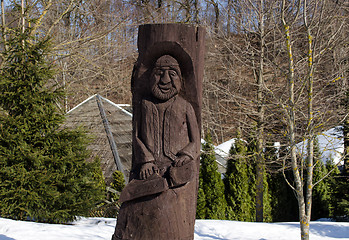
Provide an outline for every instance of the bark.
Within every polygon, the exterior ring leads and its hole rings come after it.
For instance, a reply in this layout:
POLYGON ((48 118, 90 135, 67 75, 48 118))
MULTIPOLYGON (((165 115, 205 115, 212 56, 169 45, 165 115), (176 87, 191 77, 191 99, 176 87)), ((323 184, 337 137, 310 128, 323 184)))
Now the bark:
POLYGON ((124 201, 120 209, 113 239, 184 239, 189 240, 194 238, 194 230, 199 172, 200 132, 202 78, 203 74, 204 28, 181 24, 149 24, 140 26, 138 36, 138 46, 139 56, 134 68, 132 79, 133 109, 133 127, 132 168, 130 176, 130 182, 124 189, 120 197, 124 201), (179 92, 163 101, 152 90, 154 86, 169 85, 175 84, 179 92), (171 71, 176 71, 178 78, 170 80, 168 73, 169 65, 160 64, 171 64, 171 71), (175 166, 181 158, 184 165, 175 166), (163 73, 158 74, 160 68, 163 73), (137 198, 133 199, 136 194, 137 198))
POLYGON ((304 200, 303 184, 301 176, 298 162, 297 158, 296 143, 296 130, 295 107, 295 83, 294 64, 291 39, 290 30, 290 25, 286 22, 285 17, 285 0, 283 0, 282 5, 281 14, 281 18, 284 29, 285 39, 288 57, 288 89, 289 99, 287 107, 287 113, 288 131, 290 151, 291 164, 295 185, 295 191, 298 204, 299 212, 299 216, 301 232, 301 240, 309 240, 309 224, 306 216, 305 199, 304 200))
POLYGON ((257 80, 257 88, 258 86, 257 95, 257 130, 257 166, 256 173, 257 171, 256 182, 256 222, 263 222, 263 196, 264 188, 263 183, 265 166, 263 152, 264 140, 263 136, 264 128, 263 130, 264 118, 264 114, 263 91, 262 93, 264 78, 263 80, 264 72, 264 48, 265 44, 264 27, 264 15, 263 10, 264 4, 264 0, 260 0, 259 5, 259 23, 260 51, 258 71, 257 80))
POLYGON ((304 218, 305 220, 304 227, 307 232, 304 233, 304 238, 309 240, 309 227, 311 216, 312 201, 313 179, 314 157, 314 137, 315 139, 314 130, 314 126, 313 121, 314 123, 313 108, 313 81, 314 83, 313 74, 313 45, 312 40, 313 36, 312 36, 310 26, 308 22, 307 9, 307 2, 308 1, 304 0, 303 19, 305 27, 307 31, 308 41, 308 72, 307 76, 308 88, 308 126, 307 133, 308 131, 307 161, 306 165, 307 173, 306 185, 305 194, 305 214, 304 218))

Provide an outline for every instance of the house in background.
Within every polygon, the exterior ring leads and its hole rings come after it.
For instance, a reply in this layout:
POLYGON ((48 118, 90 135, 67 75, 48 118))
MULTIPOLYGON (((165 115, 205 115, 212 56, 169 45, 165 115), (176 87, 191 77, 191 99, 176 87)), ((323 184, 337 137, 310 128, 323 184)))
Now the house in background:
POLYGON ((126 104, 116 104, 105 98, 97 94, 90 97, 66 113, 66 119, 62 127, 72 128, 82 126, 87 129, 92 138, 92 141, 87 148, 91 151, 91 156, 89 160, 99 157, 101 161, 101 167, 107 186, 109 186, 113 178, 112 174, 116 170, 122 171, 127 182, 131 168, 132 156, 132 113, 131 106, 126 104))

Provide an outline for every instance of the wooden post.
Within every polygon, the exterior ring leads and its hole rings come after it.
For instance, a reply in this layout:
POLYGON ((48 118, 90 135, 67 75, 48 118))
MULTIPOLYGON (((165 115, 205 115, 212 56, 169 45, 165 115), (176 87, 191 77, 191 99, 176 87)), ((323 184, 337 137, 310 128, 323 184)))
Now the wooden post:
POLYGON ((203 28, 184 24, 148 24, 139 27, 138 40, 139 57, 134 67, 132 78, 133 110, 133 144, 132 167, 130 175, 130 183, 126 186, 121 194, 120 198, 123 203, 120 210, 113 240, 120 239, 131 239, 135 240, 148 239, 160 240, 167 239, 177 239, 190 240, 194 238, 194 230, 198 184, 199 168, 201 116, 202 83, 204 64, 204 44, 205 32, 203 28))
POLYGON ((201 117, 202 95, 202 82, 204 69, 205 33, 205 28, 186 24, 147 24, 139 26, 138 41, 138 46, 139 56, 134 71, 134 75, 132 79, 133 104, 138 105, 139 98, 141 98, 145 95, 143 91, 148 91, 148 81, 144 78, 155 59, 166 53, 170 55, 173 55, 180 59, 188 72, 184 78, 184 88, 180 94, 192 104, 197 116, 200 129, 201 131, 201 117))

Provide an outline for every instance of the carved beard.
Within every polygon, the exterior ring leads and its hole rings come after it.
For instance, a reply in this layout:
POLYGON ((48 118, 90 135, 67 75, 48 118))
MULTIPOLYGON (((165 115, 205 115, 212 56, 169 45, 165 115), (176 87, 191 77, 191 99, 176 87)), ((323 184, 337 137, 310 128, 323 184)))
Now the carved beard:
POLYGON ((170 99, 179 93, 176 87, 172 86, 170 90, 168 92, 164 93, 163 93, 157 84, 155 84, 152 89, 152 92, 153 96, 160 100, 165 101, 169 100, 170 99))

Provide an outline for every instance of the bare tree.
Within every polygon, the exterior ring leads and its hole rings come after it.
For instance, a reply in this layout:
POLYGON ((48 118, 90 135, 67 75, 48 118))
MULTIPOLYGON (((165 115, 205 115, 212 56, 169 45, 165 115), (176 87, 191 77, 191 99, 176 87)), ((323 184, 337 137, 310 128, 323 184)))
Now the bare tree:
MULTIPOLYGON (((283 0, 280 7, 281 13, 281 22, 284 29, 285 43, 288 59, 287 78, 288 100, 281 104, 287 120, 290 156, 290 160, 295 186, 289 184, 295 192, 299 208, 299 217, 301 229, 301 240, 309 239, 309 227, 311 215, 312 197, 312 191, 316 183, 313 183, 313 169, 316 164, 314 161, 314 139, 316 135, 315 130, 320 131, 322 125, 326 124, 335 113, 333 105, 329 107, 325 105, 327 99, 319 99, 320 96, 324 98, 324 93, 330 86, 331 82, 335 81, 332 76, 327 76, 331 73, 321 67, 329 58, 332 54, 330 49, 341 48, 343 41, 339 36, 343 29, 344 25, 337 25, 334 29, 334 24, 340 17, 340 6, 332 1, 309 1, 305 0, 296 2, 289 2, 283 0), (306 156, 299 156, 296 146, 297 138, 307 139, 307 147, 306 156), (305 125, 300 123, 304 119, 305 125)), ((336 99, 330 98, 338 103, 340 96, 336 95, 336 99)), ((337 72, 336 75, 341 74, 337 72)))

